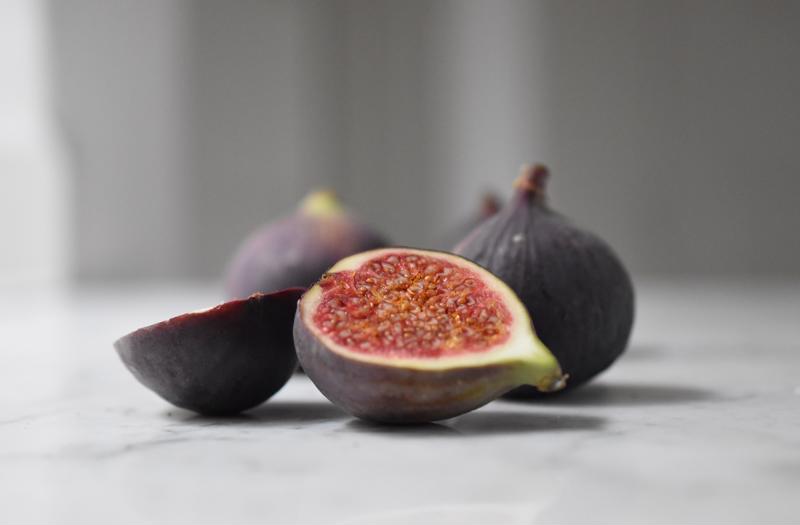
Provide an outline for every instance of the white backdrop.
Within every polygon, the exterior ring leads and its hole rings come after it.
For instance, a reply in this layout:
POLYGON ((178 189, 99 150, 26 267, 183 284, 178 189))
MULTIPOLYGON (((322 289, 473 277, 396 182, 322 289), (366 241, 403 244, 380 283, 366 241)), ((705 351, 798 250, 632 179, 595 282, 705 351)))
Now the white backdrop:
POLYGON ((71 199, 68 176, 54 122, 48 89, 47 36, 44 24, 44 3, 36 0, 7 0, 0 3, 0 287, 45 283, 49 285, 64 282, 69 273, 68 239, 71 235, 68 207, 71 199))
POLYGON ((320 184, 334 186, 357 211, 402 244, 424 243, 476 205, 479 192, 490 187, 507 196, 518 166, 527 160, 543 161, 553 168, 552 203, 610 240, 637 274, 797 275, 800 263, 798 195, 800 191, 800 103, 800 3, 775 1, 574 2, 460 1, 170 1, 76 0, 50 3, 58 115, 75 165, 75 245, 77 274, 82 278, 155 277, 216 277, 237 241, 257 223, 288 212, 307 189, 320 184))

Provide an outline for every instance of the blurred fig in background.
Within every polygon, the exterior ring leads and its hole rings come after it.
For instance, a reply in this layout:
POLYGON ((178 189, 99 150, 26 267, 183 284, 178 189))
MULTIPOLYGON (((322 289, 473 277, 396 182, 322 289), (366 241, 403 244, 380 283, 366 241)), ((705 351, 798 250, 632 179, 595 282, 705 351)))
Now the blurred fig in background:
POLYGON ((314 191, 304 199, 294 213, 263 226, 251 234, 240 246, 226 272, 225 291, 229 298, 243 298, 257 292, 268 292, 293 287, 308 287, 319 279, 325 271, 342 258, 365 250, 387 246, 387 240, 357 220, 341 205, 333 191, 314 191))
POLYGON ((469 233, 484 221, 497 213, 501 207, 501 202, 497 195, 491 192, 486 192, 481 197, 479 208, 468 218, 464 220, 459 224, 443 234, 432 248, 442 250, 449 251, 469 233))

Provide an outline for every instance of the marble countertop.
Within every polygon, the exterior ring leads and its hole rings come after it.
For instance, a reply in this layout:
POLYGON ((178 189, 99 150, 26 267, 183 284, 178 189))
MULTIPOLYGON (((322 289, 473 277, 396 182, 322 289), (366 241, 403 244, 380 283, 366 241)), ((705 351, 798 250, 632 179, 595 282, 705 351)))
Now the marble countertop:
POLYGON ((216 303, 214 287, 167 285, 85 289, 66 293, 7 292, 0 297, 0 523, 259 522, 372 524, 381 523, 532 523, 797 522, 800 512, 800 283, 737 284, 639 282, 638 318, 632 343, 624 358, 591 385, 545 403, 496 402, 474 412, 446 422, 417 427, 381 427, 354 420, 327 402, 303 376, 297 376, 273 399, 242 417, 210 420, 170 406, 139 385, 124 368, 110 346, 115 338, 144 324, 216 303))

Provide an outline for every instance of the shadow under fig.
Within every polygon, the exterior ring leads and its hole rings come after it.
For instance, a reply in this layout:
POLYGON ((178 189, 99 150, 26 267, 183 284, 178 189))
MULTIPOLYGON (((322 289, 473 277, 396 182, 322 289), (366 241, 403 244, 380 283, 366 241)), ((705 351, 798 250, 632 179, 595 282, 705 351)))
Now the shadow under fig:
POLYGON ((429 423, 406 425, 383 424, 354 419, 346 424, 347 430, 380 435, 434 437, 466 437, 526 433, 541 432, 595 430, 602 428, 606 422, 604 418, 593 416, 530 413, 514 411, 478 410, 458 417, 443 423, 429 423))
POLYGON ((403 424, 385 424, 358 419, 353 419, 346 424, 346 428, 351 431, 362 433, 385 435, 406 436, 436 437, 451 436, 456 436, 460 433, 455 429, 443 424, 437 423, 403 424))
POLYGON ((626 361, 644 361, 658 359, 666 355, 666 350, 662 346, 644 343, 646 344, 636 344, 631 346, 624 352, 620 358, 626 361))
POLYGON ((537 433, 571 431, 586 431, 602 429, 606 424, 606 419, 601 417, 584 415, 531 413, 515 411, 479 410, 454 419, 450 424, 462 436, 478 436, 529 433, 537 433))
POLYGON ((347 414, 328 401, 268 401, 262 405, 246 413, 248 415, 260 421, 267 422, 275 421, 280 422, 318 422, 336 420, 346 418, 347 414))
POLYGON ((203 426, 222 426, 245 425, 249 426, 314 423, 349 419, 343 428, 348 431, 376 435, 388 435, 404 437, 463 437, 541 432, 596 430, 605 426, 606 419, 601 417, 569 414, 533 413, 518 411, 477 410, 447 421, 416 424, 384 424, 357 419, 340 410, 332 404, 320 401, 273 401, 241 414, 226 416, 206 416, 180 409, 170 409, 164 415, 179 424, 189 424, 203 426))
POLYGON ((178 421, 190 423, 212 425, 219 424, 231 425, 240 424, 254 425, 263 424, 289 424, 312 423, 339 420, 349 416, 332 404, 324 401, 268 401, 263 404, 240 414, 228 416, 207 416, 179 409, 174 409, 167 412, 167 416, 178 421))
POLYGON ((504 398, 504 400, 515 403, 566 406, 635 406, 681 404, 711 400, 717 397, 715 393, 706 389, 679 385, 644 383, 591 383, 577 388, 556 394, 528 399, 520 398, 504 398))

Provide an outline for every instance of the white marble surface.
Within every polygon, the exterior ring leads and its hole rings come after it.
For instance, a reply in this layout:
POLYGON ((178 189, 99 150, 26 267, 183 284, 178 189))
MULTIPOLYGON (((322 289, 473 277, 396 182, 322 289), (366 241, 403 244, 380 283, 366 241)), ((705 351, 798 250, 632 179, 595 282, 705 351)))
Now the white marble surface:
POLYGON ((593 385, 551 402, 529 404, 499 401, 470 414, 439 424, 412 428, 376 427, 351 419, 329 404, 304 377, 297 376, 275 398, 245 416, 232 419, 205 419, 169 406, 138 384, 121 365, 111 347, 113 339, 138 326, 216 302, 213 287, 163 286, 86 290, 64 295, 6 292, 0 298, 0 523, 255 522, 342 523, 531 523, 798 522, 800 514, 800 282, 751 285, 640 282, 638 321, 629 353, 593 385))

